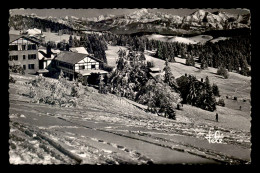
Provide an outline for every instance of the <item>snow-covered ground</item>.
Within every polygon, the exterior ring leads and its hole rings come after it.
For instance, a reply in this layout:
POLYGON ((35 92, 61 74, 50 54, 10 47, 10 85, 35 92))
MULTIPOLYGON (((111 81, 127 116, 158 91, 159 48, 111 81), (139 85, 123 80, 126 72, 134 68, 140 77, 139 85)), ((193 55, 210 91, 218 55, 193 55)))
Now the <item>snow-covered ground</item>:
POLYGON ((213 37, 209 35, 199 35, 191 37, 190 37, 187 39, 193 40, 195 42, 203 44, 212 39, 213 39, 213 37))
POLYGON ((147 35, 146 37, 150 40, 157 40, 165 42, 176 42, 188 44, 196 44, 198 43, 188 38, 181 37, 177 36, 166 36, 157 34, 153 34, 151 35, 147 35))
POLYGON ((188 105, 184 105, 184 110, 177 110, 177 120, 173 120, 158 116, 144 111, 136 107, 136 105, 126 99, 109 94, 99 94, 93 89, 88 88, 88 92, 78 98, 79 104, 76 108, 69 108, 42 104, 32 103, 30 98, 20 94, 26 92, 29 88, 26 82, 34 78, 34 76, 23 76, 15 74, 11 74, 17 82, 9 84, 10 102, 9 114, 10 120, 10 164, 32 164, 36 163, 51 164, 125 164, 147 164, 151 163, 158 164, 192 163, 216 163, 243 164, 250 161, 250 119, 245 116, 235 114, 224 115, 224 112, 232 110, 225 108, 218 109, 222 112, 219 123, 214 121, 214 114, 188 105), (210 130, 219 130, 224 136, 223 143, 209 143, 205 138, 210 130))
POLYGON ((220 37, 210 40, 210 42, 215 43, 219 41, 229 39, 229 37, 220 37))
POLYGON ((213 39, 213 37, 209 35, 199 35, 191 37, 187 37, 171 36, 166 36, 158 34, 153 34, 151 35, 146 35, 146 37, 150 40, 157 40, 165 42, 177 42, 187 44, 203 44, 212 39, 213 39))
POLYGON ((121 49, 123 50, 127 50, 127 48, 122 46, 114 46, 108 45, 108 49, 105 51, 107 60, 109 66, 115 67, 116 66, 116 62, 118 58, 118 56, 117 52, 121 49))

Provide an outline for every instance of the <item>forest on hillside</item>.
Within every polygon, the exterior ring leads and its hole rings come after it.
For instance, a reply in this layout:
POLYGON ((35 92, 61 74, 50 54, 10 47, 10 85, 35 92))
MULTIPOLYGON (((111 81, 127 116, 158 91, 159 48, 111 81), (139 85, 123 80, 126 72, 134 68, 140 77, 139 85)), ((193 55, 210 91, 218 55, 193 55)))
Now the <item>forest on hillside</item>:
POLYGON ((250 36, 246 35, 233 37, 229 39, 219 41, 215 43, 208 42, 205 44, 187 44, 175 42, 164 42, 156 40, 149 40, 144 37, 140 37, 136 36, 132 37, 128 35, 117 35, 110 33, 104 33, 102 37, 108 42, 113 45, 132 47, 134 50, 141 51, 147 50, 156 51, 155 56, 160 59, 166 60, 167 59, 171 62, 175 62, 174 57, 179 56, 186 59, 193 59, 198 58, 198 62, 201 63, 201 68, 203 69, 209 67, 219 68, 222 67, 226 68, 229 71, 234 71, 239 73, 243 75, 250 76, 250 72, 249 67, 251 64, 251 53, 250 36))

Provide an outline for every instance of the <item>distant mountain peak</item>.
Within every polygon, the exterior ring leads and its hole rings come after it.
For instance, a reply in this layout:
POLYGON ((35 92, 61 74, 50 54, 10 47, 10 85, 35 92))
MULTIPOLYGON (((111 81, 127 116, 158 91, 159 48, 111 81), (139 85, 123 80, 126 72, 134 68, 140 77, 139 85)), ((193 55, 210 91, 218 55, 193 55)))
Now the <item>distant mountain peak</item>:
POLYGON ((142 9, 135 11, 129 14, 125 15, 126 18, 138 18, 143 16, 149 14, 149 11, 146 9, 142 9))
POLYGON ((135 11, 131 14, 142 14, 149 13, 148 9, 141 9, 139 10, 135 11))
POLYGON ((206 10, 200 10, 202 9, 198 10, 192 13, 191 15, 204 16, 209 13, 210 13, 210 12, 206 10))

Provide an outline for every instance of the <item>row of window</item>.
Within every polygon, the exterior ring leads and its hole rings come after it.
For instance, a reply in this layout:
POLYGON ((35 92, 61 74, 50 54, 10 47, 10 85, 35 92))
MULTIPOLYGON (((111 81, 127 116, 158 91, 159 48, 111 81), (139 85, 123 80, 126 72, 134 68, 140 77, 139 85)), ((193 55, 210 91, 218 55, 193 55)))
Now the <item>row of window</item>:
MULTIPOLYGON (((17 61, 18 61, 18 55, 10 55, 9 57, 9 61, 14 61, 12 60, 17 61)), ((28 56, 28 60, 31 60, 36 59, 36 54, 29 54, 28 56)), ((26 55, 23 55, 23 60, 25 60, 26 59, 26 55)))
MULTIPOLYGON (((84 65, 80 65, 79 68, 79 70, 84 70, 85 68, 85 66, 84 65)), ((91 64, 91 69, 95 69, 96 67, 96 65, 94 63, 92 66, 91 64)))
MULTIPOLYGON (((73 66, 69 64, 58 61, 57 60, 57 65, 63 67, 70 69, 73 69, 73 66)), ((84 70, 85 69, 85 65, 79 65, 79 70, 84 70)), ((93 63, 91 66, 91 69, 95 69, 96 67, 95 63, 94 65, 93 63)))
POLYGON ((9 51, 17 51, 20 50, 18 51, 29 50, 36 50, 37 48, 36 44, 28 44, 26 48, 26 45, 9 45, 9 51))
MULTIPOLYGON (((34 69, 35 68, 34 64, 28 64, 28 69, 34 69)), ((26 70, 26 65, 23 65, 23 69, 26 70)))

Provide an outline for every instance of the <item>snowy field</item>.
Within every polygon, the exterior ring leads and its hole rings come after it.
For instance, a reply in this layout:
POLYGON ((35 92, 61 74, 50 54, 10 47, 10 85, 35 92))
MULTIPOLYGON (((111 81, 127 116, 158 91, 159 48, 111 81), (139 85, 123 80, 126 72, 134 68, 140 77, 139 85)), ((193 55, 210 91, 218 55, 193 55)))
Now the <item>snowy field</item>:
POLYGON ((191 37, 187 37, 171 36, 166 36, 158 34, 153 34, 152 35, 148 35, 144 36, 146 37, 150 40, 156 40, 166 42, 175 42, 187 44, 204 44, 208 41, 213 42, 213 43, 218 42, 218 41, 227 39, 227 37, 220 37, 213 39, 213 37, 209 35, 199 35, 191 37))
MULTIPOLYGON (((184 104, 184 111, 177 111, 177 119, 173 120, 158 116, 154 114, 148 113, 138 108, 129 100, 109 94, 100 94, 93 88, 87 87, 88 92, 78 98, 79 102, 78 106, 73 108, 61 107, 53 105, 32 103, 30 98, 20 93, 27 93, 30 88, 26 82, 36 77, 34 76, 23 76, 15 74, 10 74, 16 81, 16 83, 10 83, 10 106, 9 110, 10 124, 10 164, 126 164, 173 164, 177 163, 196 164, 203 164, 208 163, 219 164, 223 163, 232 164, 244 164, 250 162, 250 137, 249 118, 235 114, 221 117, 218 123, 214 121, 214 115, 206 111, 184 104), (210 130, 219 130, 224 136, 223 143, 209 143, 205 138, 210 130)), ((218 109, 224 113, 230 109, 227 108, 218 109)))
MULTIPOLYGON (((174 63, 169 62, 171 69, 171 70, 175 78, 177 78, 183 75, 187 74, 191 74, 197 77, 197 79, 209 77, 211 83, 213 83, 217 84, 220 89, 220 94, 224 96, 228 96, 231 97, 236 96, 240 99, 245 99, 249 100, 251 98, 250 94, 251 90, 251 77, 244 76, 237 73, 231 72, 229 72, 229 77, 228 79, 224 79, 224 78, 216 74, 218 69, 209 67, 208 69, 202 70, 200 68, 200 64, 196 63, 195 62, 195 67, 185 65, 186 60, 181 58, 175 57, 176 62, 174 63)), ((165 61, 154 57, 149 55, 150 53, 146 52, 145 55, 147 61, 153 61, 156 67, 160 68, 161 70, 163 69, 165 65, 165 61)))
POLYGON ((123 50, 127 50, 128 49, 122 46, 114 46, 108 45, 108 49, 105 51, 107 59, 108 65, 114 67, 116 66, 116 63, 118 56, 117 52, 121 49, 123 50))

